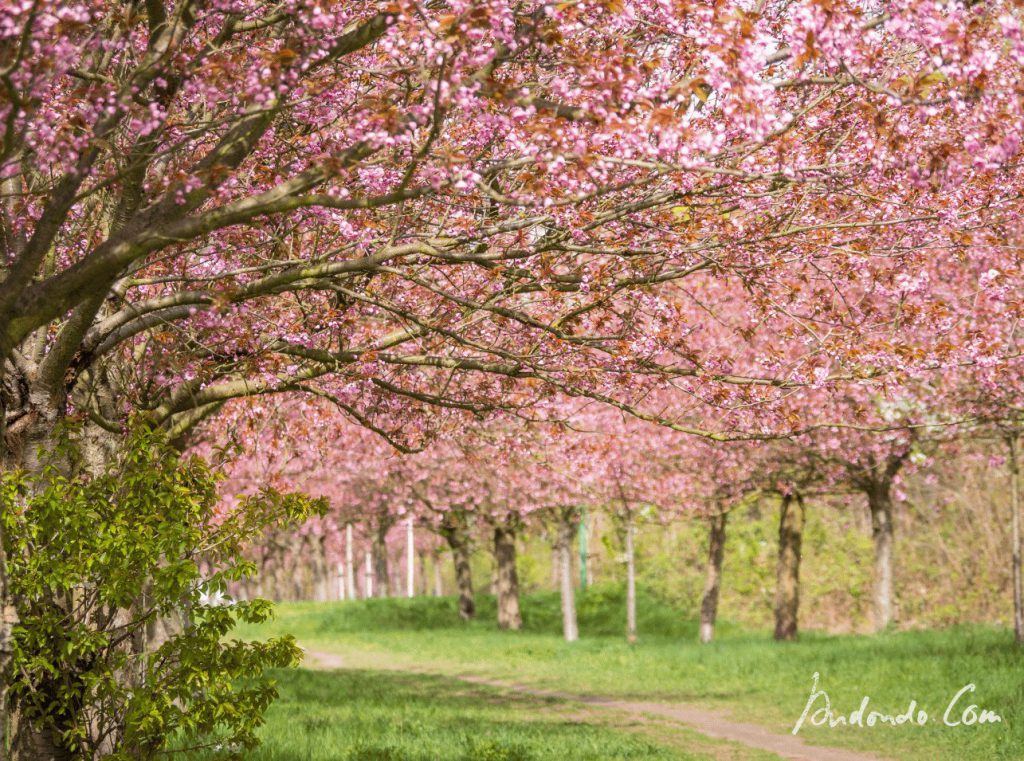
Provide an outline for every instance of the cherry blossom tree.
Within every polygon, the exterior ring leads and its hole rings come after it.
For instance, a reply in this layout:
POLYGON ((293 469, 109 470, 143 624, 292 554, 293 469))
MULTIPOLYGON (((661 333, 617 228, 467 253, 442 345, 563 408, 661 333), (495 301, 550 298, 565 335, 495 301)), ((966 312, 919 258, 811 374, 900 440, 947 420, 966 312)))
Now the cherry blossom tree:
MULTIPOLYGON (((346 2, 39 0, 0 7, 0 463, 36 472, 59 427, 74 423, 87 462, 103 464, 133 414, 180 437, 236 397, 295 391, 315 394, 410 450, 430 436, 435 409, 519 409, 554 393, 591 398, 683 432, 717 438, 776 436, 828 423, 789 416, 786 396, 809 383, 825 386, 1005 356, 1000 326, 921 352, 922 332, 941 327, 948 299, 934 300, 924 282, 934 261, 980 263, 1015 245, 1019 198, 1022 36, 1019 10, 1012 2, 880 5, 874 13, 859 2, 673 3, 665 2, 523 3, 506 0, 346 2), (668 386, 687 399, 735 414, 696 415, 650 403, 668 386), (760 353, 736 352, 735 333, 770 336, 760 353), (862 299, 877 288, 896 298, 862 299)), ((3 588, 0 670, 17 609, 3 588)))

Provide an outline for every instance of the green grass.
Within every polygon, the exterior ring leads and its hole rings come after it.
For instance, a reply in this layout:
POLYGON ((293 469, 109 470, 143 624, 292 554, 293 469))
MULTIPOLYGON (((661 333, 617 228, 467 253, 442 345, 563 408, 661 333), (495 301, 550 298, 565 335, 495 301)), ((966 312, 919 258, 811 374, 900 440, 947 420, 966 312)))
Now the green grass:
MULTIPOLYGON (((644 594, 640 600, 640 642, 630 647, 621 636, 622 598, 617 589, 597 588, 580 597, 580 642, 569 644, 560 640, 557 597, 543 594, 524 599, 525 630, 514 634, 493 629, 493 599, 481 597, 479 619, 466 625, 458 621, 453 599, 376 600, 327 604, 298 603, 280 606, 277 620, 248 636, 290 631, 310 649, 343 653, 346 661, 370 668, 415 667, 443 675, 475 674, 574 692, 604 694, 652 700, 690 702, 720 708, 740 719, 763 724, 783 733, 790 730, 807 701, 813 671, 818 671, 837 711, 847 714, 859 706, 862 696, 870 695, 872 706, 887 713, 903 713, 912 698, 933 717, 925 727, 826 728, 806 727, 800 733, 810 742, 873 750, 907 761, 946 759, 991 761, 1024 759, 1024 661, 1009 632, 995 628, 969 627, 868 636, 830 636, 805 632, 798 643, 775 644, 768 634, 721 626, 719 639, 708 647, 696 643, 695 623, 684 614, 644 594), (942 713, 957 689, 974 682, 978 689, 963 705, 973 702, 1002 714, 1002 724, 953 728, 942 725, 942 713)), ((511 724, 510 744, 529 727, 511 724)), ((291 696, 270 717, 288 709, 291 696)), ((401 716, 402 700, 391 707, 401 716)))
POLYGON ((262 747, 244 757, 253 761, 599 761, 603 760, 672 761, 712 761, 723 758, 759 761, 776 756, 735 753, 725 744, 708 742, 692 733, 649 732, 637 734, 626 721, 605 715, 591 717, 563 701, 510 694, 493 688, 469 685, 440 676, 360 670, 320 671, 302 670, 275 673, 282 695, 267 716, 262 747))

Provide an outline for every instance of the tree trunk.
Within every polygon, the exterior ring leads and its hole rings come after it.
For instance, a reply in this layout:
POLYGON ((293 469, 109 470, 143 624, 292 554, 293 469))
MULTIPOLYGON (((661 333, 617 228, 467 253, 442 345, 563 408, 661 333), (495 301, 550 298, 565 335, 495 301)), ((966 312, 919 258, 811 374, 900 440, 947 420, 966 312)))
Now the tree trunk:
POLYGON ((311 570, 307 558, 309 551, 309 544, 306 536, 299 536, 295 531, 287 531, 290 545, 287 555, 287 576, 290 581, 290 599, 295 601, 312 599, 310 580, 311 570))
POLYGON ((1008 439, 1009 449, 1009 472, 1011 484, 1011 530, 1012 552, 1012 572, 1014 615, 1014 627, 1015 641, 1019 644, 1024 644, 1024 601, 1022 597, 1021 534, 1020 517, 1021 483, 1018 447, 1019 435, 1015 430, 1008 439))
POLYGON ((775 639, 789 641, 797 639, 799 598, 799 570, 801 555, 802 534, 804 521, 804 504, 801 496, 786 494, 781 501, 775 609, 775 639))
POLYGON ((627 511, 626 522, 626 539, 625 543, 627 576, 627 597, 626 601, 627 615, 627 623, 626 630, 628 642, 635 643, 637 633, 635 555, 634 541, 635 535, 635 528, 632 513, 627 511))
POLYGON ((587 527, 587 514, 584 508, 580 513, 580 518, 578 532, 580 586, 581 590, 586 590, 589 584, 589 557, 587 527))
POLYGON ((575 509, 563 509, 560 513, 558 531, 558 546, 561 604, 563 620, 563 634, 566 641, 573 642, 578 639, 578 629, 574 590, 573 567, 573 540, 576 534, 578 519, 575 509))
POLYGON ((432 559, 434 582, 434 589, 433 593, 435 597, 440 597, 444 595, 442 572, 440 558, 440 552, 435 550, 432 554, 432 559))
POLYGON ((476 616, 475 598, 472 580, 469 528, 465 515, 457 511, 448 511, 444 515, 439 531, 445 539, 452 551, 456 582, 459 597, 458 604, 459 614, 462 619, 468 621, 476 616))
POLYGON ((458 603, 459 614, 462 619, 468 621, 475 617, 475 599, 473 587, 468 541, 456 541, 452 546, 453 557, 457 587, 459 596, 458 603))
POLYGON ((345 581, 347 594, 346 599, 353 600, 357 599, 356 578, 356 570, 354 562, 354 549, 353 528, 351 524, 347 524, 346 529, 345 564, 346 577, 345 581))
MULTIPOLYGON (((0 674, 6 674, 12 655, 12 637, 13 629, 17 622, 16 610, 8 590, 6 568, 6 555, 4 549, 4 538, 3 527, 5 520, 3 512, 8 507, 0 501, 0 674)), ((4 360, 0 358, 0 471, 5 470, 8 457, 7 444, 6 408, 7 404, 5 389, 8 380, 5 374, 4 360)), ((0 754, 5 755, 8 746, 9 720, 7 706, 7 678, 0 678, 0 754)))
POLYGON ((284 557, 282 548, 275 546, 272 551, 270 563, 270 599, 276 602, 281 601, 286 595, 285 588, 286 570, 284 564, 284 557))
POLYGON ((394 597, 402 597, 405 593, 405 584, 402 569, 403 563, 402 558, 403 552, 401 547, 396 547, 390 556, 391 561, 389 567, 393 570, 390 574, 391 590, 390 594, 394 597))
POLYGON ((700 642, 709 644, 713 639, 718 607, 721 583, 727 519, 727 513, 721 512, 709 518, 709 538, 705 585, 700 612, 700 642))
MULTIPOLYGON (((6 674, 13 655, 13 628, 19 622, 14 602, 9 593, 6 575, 6 556, 4 551, 3 522, 0 514, 0 674, 6 674)), ((0 678, 0 758, 2 758, 8 745, 10 725, 11 723, 7 707, 7 678, 0 678)), ((3 410, 0 404, 0 447, 2 447, 3 427, 3 410)), ((0 505, 0 510, 5 510, 8 506, 0 505)))
MULTIPOLYGON (((41 452, 52 451, 52 436, 60 414, 46 396, 32 392, 27 379, 4 374, 4 362, 0 359, 0 472, 19 470, 38 475, 42 469, 41 452), (9 428, 5 423, 9 418, 15 421, 9 428)), ((36 731, 19 717, 17 710, 7 703, 8 684, 6 679, 0 679, 0 758, 6 759, 7 749, 11 747, 12 759, 57 759, 62 757, 49 730, 36 731)), ((0 534, 0 674, 6 674, 13 655, 13 631, 19 620, 16 602, 8 586, 3 533, 0 534)), ((11 509, 12 505, 0 504, 0 511, 11 509)), ((4 522, 0 519, 0 532, 4 522)))
POLYGON ((887 480, 873 482, 868 491, 868 499, 872 522, 872 531, 875 553, 875 567, 873 588, 874 631, 883 631, 891 625, 893 617, 893 543, 894 539, 893 508, 891 496, 891 482, 887 480))
POLYGON ((325 540, 323 536, 318 536, 309 531, 305 536, 303 556, 297 559, 304 565, 307 578, 306 590, 303 599, 321 602, 328 600, 328 571, 326 559, 325 540))
MULTIPOLYGON (((59 738, 56 732, 49 728, 35 728, 27 724, 15 721, 14 734, 11 739, 12 743, 11 761, 70 761, 75 757, 71 752, 59 744, 59 738)), ((7 751, 1 746, 0 751, 7 751)))
POLYGON ((388 597, 390 592, 389 585, 390 581, 387 546, 386 542, 387 528, 380 527, 374 534, 373 545, 374 569, 375 578, 374 583, 378 597, 388 597))
POLYGON ((327 560, 326 541, 326 537, 322 535, 317 537, 316 546, 315 566, 317 579, 317 599, 321 602, 326 602, 332 597, 330 568, 327 560))
POLYGON ((494 554, 497 572, 496 576, 497 622, 499 629, 519 630, 522 625, 519 596, 519 585, 516 561, 516 534, 514 528, 506 524, 500 524, 494 528, 494 554))
MULTIPOLYGON (((57 429, 63 421, 66 400, 41 391, 26 381, 26 395, 15 410, 8 403, 0 359, 0 472, 19 470, 38 477, 46 466, 54 466, 61 472, 69 475, 76 470, 99 474, 104 469, 117 443, 117 438, 86 423, 79 430, 74 440, 77 458, 74 464, 59 455, 57 429), (10 427, 3 424, 7 419, 16 420, 10 427)), ((38 726, 26 719, 15 706, 9 705, 7 679, 0 679, 0 759, 7 761, 68 761, 74 757, 64 744, 60 735, 65 726, 71 727, 80 715, 53 716, 56 726, 38 726)), ((6 673, 12 654, 13 629, 19 620, 17 608, 20 601, 14 598, 8 585, 3 538, 0 534, 0 674, 6 673)), ((82 708, 62 703, 59 695, 49 696, 52 703, 70 712, 80 712, 82 708)), ((50 600, 57 609, 65 607, 62 600, 50 600)), ((10 509, 10 505, 0 505, 0 511, 10 509)))
MULTIPOLYGON (((8 366, 5 358, 0 357, 0 472, 23 470, 36 475, 42 470, 38 455, 41 448, 45 448, 58 418, 58 410, 45 395, 34 393, 29 379, 22 373, 6 372, 8 366)), ((4 545, 5 541, 2 531, 5 516, 0 515, 0 674, 6 674, 13 657, 13 630, 19 621, 16 604, 8 584, 4 545)), ((13 748, 14 758, 18 758, 18 747, 33 744, 44 747, 53 745, 48 736, 31 738, 30 729, 19 722, 16 709, 8 705, 8 684, 6 679, 0 679, 0 758, 6 758, 8 748, 13 748)), ((11 509, 12 505, 0 504, 0 511, 11 509)))
POLYGON ((416 591, 419 596, 427 596, 427 571, 426 556, 427 554, 425 550, 418 550, 417 554, 418 572, 418 577, 416 587, 416 591))
POLYGON ((552 590, 556 590, 560 588, 561 572, 560 574, 561 555, 561 551, 558 539, 556 534, 555 540, 552 546, 551 563, 551 577, 550 582, 552 590))

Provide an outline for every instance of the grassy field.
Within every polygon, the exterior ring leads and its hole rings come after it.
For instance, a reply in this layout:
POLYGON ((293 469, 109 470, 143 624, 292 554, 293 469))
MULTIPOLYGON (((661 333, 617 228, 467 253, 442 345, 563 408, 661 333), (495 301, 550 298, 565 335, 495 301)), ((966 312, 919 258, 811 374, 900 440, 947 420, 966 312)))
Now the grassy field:
POLYGON ((278 672, 281 697, 269 714, 263 732, 264 746, 245 757, 257 761, 594 761, 610 759, 645 761, 768 761, 778 758, 769 754, 744 752, 727 744, 712 742, 691 732, 641 726, 627 718, 587 712, 566 702, 511 695, 491 688, 471 686, 439 676, 382 672, 373 670, 311 671, 278 672))
POLYGON ((481 597, 477 622, 459 623, 452 598, 426 598, 280 606, 277 620, 244 636, 291 632, 309 649, 338 653, 360 670, 329 673, 302 671, 281 676, 283 699, 269 714, 263 758, 276 760, 346 758, 415 759, 729 758, 720 747, 701 747, 698 738, 636 733, 628 724, 604 725, 594 717, 572 718, 573 705, 518 698, 512 708, 499 692, 485 695, 448 677, 471 674, 574 692, 693 703, 722 709, 737 719, 763 724, 781 733, 790 732, 808 700, 813 672, 818 672, 836 713, 848 714, 870 695, 870 709, 900 715, 913 700, 930 715, 925 726, 805 727, 800 732, 810 742, 873 750, 897 759, 979 761, 1024 759, 1024 662, 1008 631, 977 627, 887 634, 869 637, 804 634, 798 643, 777 644, 767 634, 723 625, 714 645, 698 645, 695 622, 656 599, 640 595, 640 641, 631 647, 621 635, 622 601, 618 589, 596 588, 580 596, 580 641, 569 645, 560 639, 557 597, 543 593, 524 599, 524 631, 511 633, 493 629, 493 599, 481 597), (970 682, 977 690, 961 700, 952 718, 973 703, 1002 715, 1000 724, 946 727, 942 716, 954 695, 970 682), (484 727, 495 748, 474 747, 484 727), (398 674, 381 671, 395 667, 430 673, 398 674))

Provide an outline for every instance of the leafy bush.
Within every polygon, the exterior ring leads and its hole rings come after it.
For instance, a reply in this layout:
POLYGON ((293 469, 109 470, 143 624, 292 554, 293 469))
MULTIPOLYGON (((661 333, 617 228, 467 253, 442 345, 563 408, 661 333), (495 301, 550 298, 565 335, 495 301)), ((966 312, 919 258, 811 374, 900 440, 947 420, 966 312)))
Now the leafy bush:
MULTIPOLYGON (((8 562, 7 574, 20 621, 14 632, 14 655, 8 679, 16 747, 20 736, 46 736, 52 744, 85 758, 136 759, 187 747, 207 747, 234 758, 256 744, 255 731, 277 691, 263 669, 295 665, 300 653, 291 636, 254 644, 225 638, 238 622, 259 623, 271 615, 271 604, 263 600, 213 605, 210 600, 225 592, 228 583, 256 570, 240 557, 243 546, 271 523, 302 519, 323 505, 306 497, 266 491, 229 509, 220 508, 216 474, 199 458, 182 459, 155 434, 138 429, 128 437, 119 455, 103 472, 92 477, 50 464, 40 474, 8 473, 0 477, 0 517, 8 562)), ((67 455, 53 459, 68 463, 67 455)))

